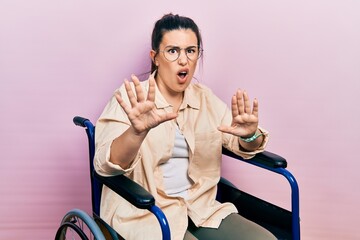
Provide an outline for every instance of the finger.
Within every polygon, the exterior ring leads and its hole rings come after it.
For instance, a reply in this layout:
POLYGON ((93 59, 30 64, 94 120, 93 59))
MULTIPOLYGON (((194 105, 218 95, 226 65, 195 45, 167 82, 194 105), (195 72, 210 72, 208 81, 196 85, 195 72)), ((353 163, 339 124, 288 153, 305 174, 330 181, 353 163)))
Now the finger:
POLYGON ((134 84, 135 88, 136 96, 137 98, 137 102, 141 102, 145 101, 145 98, 142 87, 138 78, 133 74, 132 73, 131 78, 134 84))
POLYGON ((233 95, 231 102, 231 106, 232 116, 234 118, 239 115, 239 111, 237 102, 237 98, 236 95, 233 95))
POLYGON ((163 122, 175 119, 178 115, 179 114, 172 112, 167 113, 162 115, 159 115, 160 119, 160 123, 164 123, 163 122))
POLYGON ((243 92, 240 90, 239 89, 236 93, 237 102, 238 112, 240 115, 244 113, 244 107, 243 92))
POLYGON ((155 80, 153 76, 152 75, 149 79, 149 88, 147 96, 147 100, 151 101, 152 102, 156 101, 155 100, 155 80))
POLYGON ((126 78, 125 80, 125 88, 130 102, 132 107, 134 107, 137 103, 137 101, 136 96, 135 96, 133 91, 128 80, 126 78))
POLYGON ((117 101, 119 104, 127 114, 129 113, 131 109, 125 102, 122 98, 120 92, 116 92, 115 95, 115 97, 117 101))
POLYGON ((253 110, 252 114, 256 116, 257 118, 258 116, 258 101, 255 97, 253 104, 253 110))
POLYGON ((244 109, 245 113, 251 114, 249 113, 251 113, 251 109, 250 102, 248 95, 246 91, 243 92, 244 105, 245 105, 244 109))

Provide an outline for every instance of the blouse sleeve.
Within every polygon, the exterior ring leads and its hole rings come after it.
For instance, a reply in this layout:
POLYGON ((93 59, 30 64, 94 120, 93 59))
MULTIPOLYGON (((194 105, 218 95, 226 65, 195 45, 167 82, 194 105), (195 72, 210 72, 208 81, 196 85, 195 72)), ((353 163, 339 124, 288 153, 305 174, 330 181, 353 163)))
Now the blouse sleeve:
MULTIPOLYGON (((123 174, 132 172, 141 157, 140 150, 136 155, 135 159, 130 166, 126 169, 121 168, 119 165, 110 162, 110 151, 111 145, 114 139, 121 135, 130 125, 130 123, 125 112, 123 110, 117 101, 114 95, 110 100, 106 106, 96 124, 95 133, 95 147, 94 164, 94 168, 98 174, 105 176, 109 176, 123 174)), ((122 96, 127 96, 123 86, 116 91, 120 91, 122 96)))

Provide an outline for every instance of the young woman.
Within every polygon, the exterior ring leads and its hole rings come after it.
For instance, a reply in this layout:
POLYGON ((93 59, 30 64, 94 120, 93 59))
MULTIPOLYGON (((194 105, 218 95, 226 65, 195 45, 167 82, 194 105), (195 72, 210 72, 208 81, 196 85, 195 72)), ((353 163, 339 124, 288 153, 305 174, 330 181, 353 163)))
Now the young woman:
MULTIPOLYGON (((250 158, 265 148, 268 136, 267 132, 258 126, 258 101, 254 100, 252 105, 246 92, 238 89, 231 98, 231 110, 205 86, 191 82, 198 62, 202 54, 202 39, 197 25, 189 18, 171 14, 167 14, 155 23, 152 35, 152 48, 150 55, 152 62, 152 71, 148 80, 140 82, 136 76, 131 76, 132 82, 127 81, 118 89, 104 110, 96 125, 96 150, 94 162, 96 171, 103 176, 125 174, 144 187, 155 197, 157 205, 163 210, 169 222, 172 239, 276 239, 270 232, 238 215, 235 206, 230 203, 221 204, 215 200, 217 184, 220 178, 221 150, 222 146, 245 158, 250 158)), ((102 193, 101 210, 101 217, 126 239, 161 239, 161 233, 156 218, 148 211, 137 209, 105 186, 102 193)))

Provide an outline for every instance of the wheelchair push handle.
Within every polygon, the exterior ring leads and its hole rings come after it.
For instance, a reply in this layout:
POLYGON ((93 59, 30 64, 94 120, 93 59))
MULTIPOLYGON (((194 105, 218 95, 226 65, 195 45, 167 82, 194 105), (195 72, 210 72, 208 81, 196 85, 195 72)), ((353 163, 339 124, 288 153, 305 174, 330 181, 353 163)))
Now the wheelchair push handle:
POLYGON ((86 127, 86 126, 85 122, 90 121, 89 119, 78 116, 75 116, 73 119, 74 124, 78 126, 85 127, 86 127))

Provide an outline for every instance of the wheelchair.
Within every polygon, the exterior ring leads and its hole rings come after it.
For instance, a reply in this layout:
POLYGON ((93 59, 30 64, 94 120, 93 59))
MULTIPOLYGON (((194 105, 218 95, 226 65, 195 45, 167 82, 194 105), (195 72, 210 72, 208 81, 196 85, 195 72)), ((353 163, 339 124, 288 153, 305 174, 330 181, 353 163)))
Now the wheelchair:
MULTIPOLYGON (((170 240, 170 229, 165 215, 155 204, 155 200, 153 196, 138 184, 123 175, 119 175, 110 177, 104 177, 97 174, 93 166, 93 159, 95 148, 94 133, 95 135, 95 127, 90 120, 77 116, 72 119, 75 125, 85 128, 88 137, 90 168, 91 191, 92 199, 92 216, 79 209, 73 209, 65 214, 56 233, 55 239, 95 239, 99 240, 108 239, 117 240, 124 239, 100 218, 100 202, 102 187, 104 184, 138 208, 147 209, 155 215, 159 223, 163 236, 162 240, 170 240)), ((262 226, 270 231, 279 239, 287 239, 300 240, 299 195, 299 189, 296 180, 292 174, 286 169, 287 165, 287 161, 282 157, 267 151, 258 154, 253 158, 249 160, 245 160, 229 151, 223 148, 223 155, 245 162, 281 175, 286 178, 290 184, 291 190, 291 211, 287 210, 242 191, 238 189, 225 178, 221 178, 218 184, 217 200, 220 202, 232 202, 237 208, 240 215, 262 226)))

